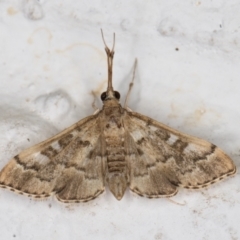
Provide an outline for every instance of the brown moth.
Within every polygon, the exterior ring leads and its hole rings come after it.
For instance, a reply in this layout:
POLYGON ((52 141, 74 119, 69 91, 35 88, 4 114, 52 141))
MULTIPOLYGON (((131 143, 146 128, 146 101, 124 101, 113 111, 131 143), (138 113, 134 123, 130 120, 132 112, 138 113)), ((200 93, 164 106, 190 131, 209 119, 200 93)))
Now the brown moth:
POLYGON ((127 188, 141 196, 150 198, 171 197, 177 194, 178 187, 193 189, 198 189, 206 187, 236 173, 236 168, 232 160, 218 147, 204 140, 184 134, 150 118, 122 107, 119 102, 120 94, 112 88, 112 72, 114 52, 114 47, 110 50, 103 39, 107 56, 108 68, 108 83, 107 90, 100 95, 103 105, 102 109, 95 114, 85 118, 53 137, 25 150, 13 158, 0 172, 0 186, 31 197, 42 198, 55 194, 58 200, 66 203, 73 202, 84 202, 94 199, 104 191, 106 184, 117 200, 121 200, 127 188))

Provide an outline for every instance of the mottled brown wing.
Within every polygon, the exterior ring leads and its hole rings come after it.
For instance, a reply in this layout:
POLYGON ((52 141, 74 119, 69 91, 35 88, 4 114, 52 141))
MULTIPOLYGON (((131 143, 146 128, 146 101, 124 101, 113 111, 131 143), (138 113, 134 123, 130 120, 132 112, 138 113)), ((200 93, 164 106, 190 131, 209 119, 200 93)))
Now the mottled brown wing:
POLYGON ((51 194, 56 194, 58 200, 65 202, 74 202, 87 201, 93 199, 104 191, 104 161, 102 157, 102 143, 100 135, 100 127, 97 119, 98 115, 93 115, 82 120, 55 136, 30 148, 25 150, 11 160, 0 172, 0 186, 4 188, 8 188, 19 193, 38 198, 47 197, 51 194))
POLYGON ((165 125, 140 114, 129 111, 125 118, 125 128, 128 132, 126 147, 127 151, 130 176, 130 189, 140 195, 150 197, 169 197, 176 194, 178 186, 186 188, 196 189, 205 187, 235 173, 236 168, 232 160, 220 149, 214 145, 204 140, 181 133, 165 125))

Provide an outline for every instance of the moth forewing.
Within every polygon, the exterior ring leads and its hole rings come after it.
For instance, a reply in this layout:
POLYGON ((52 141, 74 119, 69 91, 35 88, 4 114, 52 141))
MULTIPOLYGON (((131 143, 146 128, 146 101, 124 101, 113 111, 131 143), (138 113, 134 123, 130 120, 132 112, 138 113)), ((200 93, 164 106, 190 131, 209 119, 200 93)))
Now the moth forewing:
POLYGON ((169 127, 150 118, 124 108, 119 104, 120 94, 112 88, 112 71, 114 51, 114 43, 111 51, 104 42, 108 65, 108 86, 106 91, 102 93, 103 108, 99 112, 80 121, 55 136, 24 151, 13 158, 0 172, 0 187, 7 188, 18 193, 38 198, 48 197, 52 194, 56 195, 57 199, 63 202, 85 202, 95 198, 104 191, 106 184, 118 201, 122 198, 127 188, 141 196, 152 198, 171 197, 177 193, 179 187, 195 189, 202 188, 232 175, 236 172, 236 168, 232 160, 220 149, 207 141, 181 133, 169 127))
POLYGON ((173 186, 178 186, 186 188, 197 189, 202 188, 219 181, 236 173, 236 168, 232 160, 220 149, 214 145, 204 140, 181 133, 165 125, 138 113, 128 112, 129 117, 128 122, 129 126, 128 130, 134 141, 136 143, 135 152, 139 157, 130 161, 132 172, 130 186, 131 189, 141 195, 149 197, 171 196, 176 192, 173 186), (147 185, 143 184, 144 178, 152 184, 147 185), (164 183, 164 188, 163 185, 158 193, 157 188, 164 183), (145 186, 146 192, 139 190, 145 186), (151 195, 150 191, 156 193, 151 195), (155 191, 153 190, 155 185, 155 191))
POLYGON ((4 167, 0 173, 0 181, 1 187, 7 187, 14 191, 37 198, 46 197, 52 194, 56 194, 58 199, 64 202, 70 202, 87 201, 92 199, 99 195, 104 189, 104 175, 102 165, 102 160, 99 153, 101 149, 99 140, 100 134, 98 119, 98 115, 93 115, 82 120, 55 136, 24 151, 16 156, 4 167), (82 154, 86 157, 81 158, 82 154))

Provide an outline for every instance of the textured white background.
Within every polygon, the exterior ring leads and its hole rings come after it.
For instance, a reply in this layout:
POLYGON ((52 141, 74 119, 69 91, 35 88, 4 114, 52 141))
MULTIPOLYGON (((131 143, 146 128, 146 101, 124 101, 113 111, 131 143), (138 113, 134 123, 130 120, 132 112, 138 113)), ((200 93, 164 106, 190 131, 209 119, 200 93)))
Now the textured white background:
MULTIPOLYGON (((0 0, 0 168, 22 150, 52 136, 84 117, 93 113, 91 90, 95 91, 99 94, 105 90, 107 77, 106 58, 99 28, 104 30, 106 41, 111 47, 112 41, 112 32, 116 33, 116 51, 114 65, 114 87, 125 97, 132 72, 135 56, 139 62, 134 87, 129 104, 132 109, 171 126, 179 130, 208 140, 221 147, 234 161, 240 168, 240 2, 236 0, 143 0, 113 1, 38 0, 0 0)), ((236 176, 213 186, 208 189, 199 191, 180 190, 174 201, 186 204, 182 206, 165 199, 144 199, 127 191, 123 199, 119 203, 108 190, 94 201, 76 205, 64 205, 56 201, 54 197, 47 200, 36 201, 0 188, 0 227, 1 239, 48 240, 83 239, 182 239, 186 240, 199 239, 240 239, 240 177, 238 172, 236 176)), ((98 101, 99 108, 102 102, 98 101)))

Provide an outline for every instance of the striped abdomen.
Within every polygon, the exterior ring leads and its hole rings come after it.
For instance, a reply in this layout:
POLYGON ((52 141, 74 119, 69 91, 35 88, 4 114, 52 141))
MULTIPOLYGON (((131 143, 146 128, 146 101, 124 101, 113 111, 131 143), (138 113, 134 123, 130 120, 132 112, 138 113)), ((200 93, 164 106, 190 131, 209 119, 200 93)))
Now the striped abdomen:
POLYGON ((124 172, 126 168, 126 164, 124 150, 124 142, 120 140, 121 141, 110 141, 113 139, 105 139, 108 140, 108 141, 106 145, 107 160, 107 164, 108 172, 110 173, 114 172, 116 173, 120 173, 124 172))

